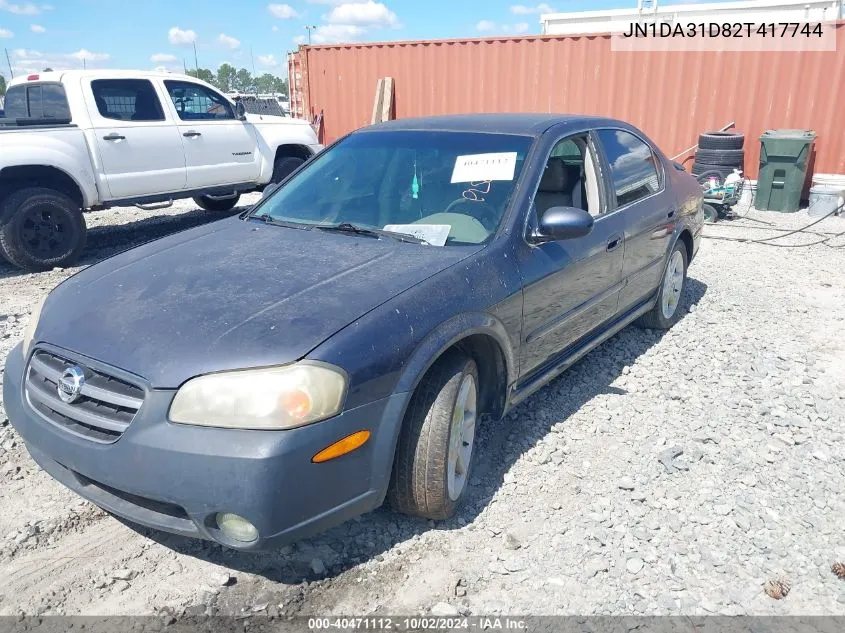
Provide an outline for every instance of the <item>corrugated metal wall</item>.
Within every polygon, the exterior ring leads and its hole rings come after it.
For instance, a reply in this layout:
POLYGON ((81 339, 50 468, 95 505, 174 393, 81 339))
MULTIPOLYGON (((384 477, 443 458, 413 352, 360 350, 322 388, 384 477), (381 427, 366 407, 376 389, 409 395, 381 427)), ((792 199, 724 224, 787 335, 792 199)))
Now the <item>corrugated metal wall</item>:
POLYGON ((301 47, 290 62, 302 73, 302 100, 311 116, 324 112, 323 139, 326 143, 370 122, 376 85, 379 77, 394 77, 396 117, 452 113, 517 111, 583 113, 610 116, 629 121, 644 130, 669 155, 677 154, 697 142, 698 132, 719 128, 733 120, 746 135, 746 164, 748 176, 756 178, 760 133, 773 128, 811 128, 817 132, 815 171, 845 174, 845 21, 837 25, 837 52, 816 52, 613 52, 608 35, 554 37, 550 36, 301 47))

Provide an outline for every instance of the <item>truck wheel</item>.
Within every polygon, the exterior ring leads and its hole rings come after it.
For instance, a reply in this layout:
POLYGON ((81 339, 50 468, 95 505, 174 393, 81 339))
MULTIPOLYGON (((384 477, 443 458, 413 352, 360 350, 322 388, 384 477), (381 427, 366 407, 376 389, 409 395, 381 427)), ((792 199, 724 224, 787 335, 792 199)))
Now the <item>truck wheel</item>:
POLYGON ((193 200, 199 207, 205 210, 215 212, 224 212, 233 209, 238 203, 240 196, 239 194, 233 194, 230 196, 204 196, 194 197, 193 200))
POLYGON ((75 262, 84 250, 87 236, 86 225, 80 208, 70 197, 56 190, 40 187, 31 187, 18 190, 7 197, 0 208, 0 251, 14 265, 27 271, 38 271, 49 270, 55 267, 65 267, 75 262))
POLYGON ((645 328, 666 330, 672 327, 679 319, 681 314, 680 303, 686 283, 687 262, 687 252, 685 244, 679 240, 675 245, 669 256, 655 306, 637 321, 638 326, 645 328))
POLYGON ((273 174, 272 173, 271 182, 275 183, 279 183, 302 165, 306 161, 300 157, 280 156, 275 159, 273 174))
POLYGON ((388 495, 390 506, 401 512, 430 519, 447 519, 453 515, 465 495, 469 479, 478 411, 479 391, 478 371, 474 361, 459 350, 449 352, 436 362, 423 379, 411 398, 400 435, 388 495))

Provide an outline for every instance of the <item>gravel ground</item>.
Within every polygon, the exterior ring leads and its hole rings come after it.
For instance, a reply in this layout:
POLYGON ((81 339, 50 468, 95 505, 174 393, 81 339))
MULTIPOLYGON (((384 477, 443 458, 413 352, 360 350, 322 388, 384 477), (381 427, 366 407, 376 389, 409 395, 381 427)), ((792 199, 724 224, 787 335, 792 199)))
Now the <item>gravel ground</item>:
MULTIPOLYGON (((469 504, 452 522, 427 523, 380 510, 310 540, 269 553, 248 556, 215 545, 130 528, 67 491, 34 465, 0 408, 0 615, 19 614, 416 614, 845 614, 845 583, 831 572, 831 563, 845 560, 845 459, 842 452, 845 373, 845 247, 774 248, 750 243, 706 240, 690 272, 684 318, 667 334, 628 328, 497 423, 481 428, 469 504), (764 593, 765 582, 780 579, 792 590, 778 601, 764 593)), ((132 245, 217 218, 183 203, 165 212, 121 209, 87 215, 92 231, 85 266, 132 245)), ((26 275, 0 263, 0 359, 18 342, 37 298, 78 269, 26 275)), ((745 219, 706 227, 708 236, 763 238, 808 223, 806 213, 790 215, 750 212, 745 219)), ((845 232, 845 219, 829 218, 812 230, 833 233, 845 232)), ((779 241, 791 244, 814 241, 819 236, 802 234, 779 241)))

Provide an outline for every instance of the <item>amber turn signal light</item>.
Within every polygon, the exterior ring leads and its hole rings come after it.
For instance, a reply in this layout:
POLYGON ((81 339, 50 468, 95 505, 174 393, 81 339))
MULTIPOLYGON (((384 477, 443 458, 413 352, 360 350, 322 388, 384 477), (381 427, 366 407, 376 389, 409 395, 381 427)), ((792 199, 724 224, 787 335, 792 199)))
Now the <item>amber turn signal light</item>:
POLYGON ((363 446, 368 440, 371 434, 370 431, 362 430, 349 435, 334 443, 314 455, 311 461, 314 463, 322 463, 351 452, 363 446))

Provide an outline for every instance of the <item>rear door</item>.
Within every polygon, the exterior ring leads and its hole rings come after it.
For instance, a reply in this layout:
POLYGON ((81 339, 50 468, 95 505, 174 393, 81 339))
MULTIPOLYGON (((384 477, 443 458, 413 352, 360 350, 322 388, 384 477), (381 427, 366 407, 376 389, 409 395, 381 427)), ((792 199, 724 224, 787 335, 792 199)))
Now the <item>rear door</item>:
POLYGON ((83 89, 93 128, 93 134, 111 199, 131 198, 163 193, 180 192, 186 185, 186 165, 180 137, 176 126, 166 115, 160 99, 150 80, 131 79, 104 79, 86 80, 83 89))
POLYGON ((236 118, 233 107, 223 95, 201 84, 185 81, 165 80, 164 84, 171 102, 169 106, 179 124, 178 128, 187 163, 187 188, 198 189, 220 185, 254 182, 259 178, 260 164, 257 155, 257 146, 253 126, 236 118))
POLYGON ((604 156, 611 185, 611 203, 615 208, 615 213, 624 218, 625 244, 623 275, 626 282, 619 296, 619 311, 623 312, 648 298, 656 289, 662 276, 666 252, 673 234, 677 206, 673 194, 666 189, 663 165, 659 156, 647 141, 629 130, 608 128, 596 130, 604 156))

